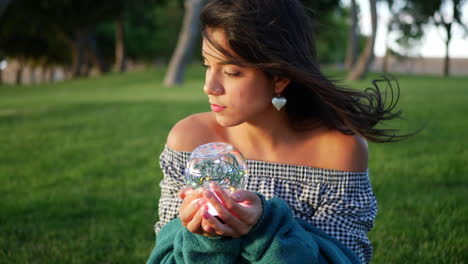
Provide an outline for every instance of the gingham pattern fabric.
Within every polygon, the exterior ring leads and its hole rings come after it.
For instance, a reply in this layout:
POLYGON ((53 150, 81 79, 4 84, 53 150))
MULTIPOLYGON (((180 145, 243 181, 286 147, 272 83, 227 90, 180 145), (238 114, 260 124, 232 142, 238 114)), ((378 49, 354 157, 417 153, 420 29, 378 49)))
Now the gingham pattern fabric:
MULTIPOLYGON (((294 216, 307 221, 331 236, 337 239, 356 253, 363 263, 369 263, 372 256, 372 248, 366 233, 372 228, 377 211, 377 204, 370 183, 368 172, 357 173, 317 168, 260 161, 248 160, 249 174, 246 179, 247 185, 245 189, 263 194, 267 200, 275 196, 281 198, 287 202, 293 211, 294 216)), ((160 184, 161 190, 161 196, 159 202, 159 217, 160 221, 155 224, 156 235, 162 226, 177 216, 181 200, 178 196, 179 190, 185 186, 185 180, 184 171, 190 152, 183 152, 172 150, 166 146, 160 157, 160 165, 164 173, 164 177, 160 184)))

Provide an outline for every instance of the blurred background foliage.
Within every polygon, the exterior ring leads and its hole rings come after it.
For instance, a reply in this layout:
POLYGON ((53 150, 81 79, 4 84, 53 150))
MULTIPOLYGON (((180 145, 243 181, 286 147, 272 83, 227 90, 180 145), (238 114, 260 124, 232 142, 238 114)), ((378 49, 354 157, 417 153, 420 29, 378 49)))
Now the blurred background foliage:
MULTIPOLYGON (((136 62, 146 64, 167 65, 175 56, 175 50, 178 45, 179 33, 183 34, 183 19, 195 5, 202 5, 205 0, 104 0, 100 1, 86 0, 2 0, 0 4, 0 63, 6 59, 18 61, 18 76, 20 76, 24 65, 46 68, 61 67, 69 78, 89 76, 91 71, 103 74, 113 71, 125 71, 127 62, 136 62)), ((366 54, 365 50, 372 50, 375 42, 376 29, 373 29, 369 36, 363 35, 357 21, 364 12, 377 20, 379 13, 373 8, 377 4, 389 10, 392 16, 387 26, 388 32, 400 34, 393 47, 388 47, 388 55, 399 57, 395 44, 401 50, 413 48, 425 33, 424 29, 428 24, 438 28, 446 45, 447 52, 444 64, 444 75, 450 75, 448 49, 455 27, 462 28, 468 37, 468 28, 463 19, 462 7, 466 0, 437 0, 433 1, 413 0, 365 0, 371 5, 371 10, 362 10, 356 0, 345 1, 341 0, 301 0, 308 9, 313 22, 316 37, 318 57, 321 64, 346 64, 346 70, 353 71, 361 65, 363 60, 367 66, 361 70, 365 74, 374 56, 373 52, 366 54), (352 58, 352 64, 345 63, 345 58, 352 58)), ((179 69, 194 60, 200 60, 200 52, 195 51, 188 61, 181 61, 175 68, 179 69)), ((201 43, 199 36, 194 47, 191 45, 184 48, 198 51, 201 43)), ((0 76, 2 71, 4 67, 0 67, 0 76)))
MULTIPOLYGON (((112 65, 115 59, 116 35, 116 21, 122 19, 124 27, 125 56, 129 59, 153 63, 157 61, 166 63, 170 58, 176 45, 184 13, 184 2, 180 0, 144 0, 128 1, 124 0, 98 1, 85 0, 81 1, 35 0, 37 1, 15 0, 10 3, 0 18, 0 49, 4 56, 19 58, 25 61, 46 64, 57 64, 71 66, 79 60, 76 56, 80 49, 88 49, 96 59, 107 65, 112 65)), ((315 11, 310 12, 315 22, 315 28, 317 37, 319 58, 322 63, 335 63, 344 61, 347 39, 349 10, 341 5, 339 0, 310 1, 304 0, 304 4, 315 11)), ((195 52, 195 60, 200 56, 195 52)))

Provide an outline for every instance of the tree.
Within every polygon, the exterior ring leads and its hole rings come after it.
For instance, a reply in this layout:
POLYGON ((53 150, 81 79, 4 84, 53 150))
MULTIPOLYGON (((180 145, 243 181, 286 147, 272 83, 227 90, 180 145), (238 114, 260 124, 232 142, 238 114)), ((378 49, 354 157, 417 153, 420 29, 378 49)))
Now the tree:
POLYGON ((315 37, 317 52, 317 58, 319 62, 323 64, 330 63, 340 63, 344 61, 346 49, 345 44, 347 39, 347 35, 349 11, 347 8, 342 7, 339 0, 302 0, 302 2, 309 11, 308 13, 311 18, 315 37))
POLYGON ((395 29, 398 23, 398 18, 399 18, 398 14, 399 10, 396 6, 395 0, 386 0, 390 14, 390 19, 387 23, 387 33, 385 39, 385 52, 383 61, 382 66, 382 71, 386 74, 389 70, 389 64, 390 56, 394 53, 392 49, 390 47, 390 40, 389 36, 391 32, 395 29))
POLYGON ((351 0, 351 9, 350 7, 351 15, 351 24, 349 28, 348 37, 348 41, 346 53, 345 64, 345 69, 350 71, 355 64, 357 58, 358 48, 358 8, 356 2, 356 0, 351 0))
POLYGON ((89 71, 89 65, 91 61, 96 66, 100 73, 104 73, 108 71, 107 64, 101 54, 96 43, 96 26, 100 23, 106 21, 113 20, 123 12, 125 0, 115 1, 110 0, 106 1, 81 0, 79 1, 57 1, 51 5, 47 5, 46 12, 54 17, 54 25, 61 30, 63 39, 71 46, 73 57, 72 72, 74 77, 86 76, 89 71))
POLYGON ((116 39, 115 44, 116 42, 115 49, 115 70, 119 72, 124 72, 126 68, 125 58, 125 54, 124 33, 124 19, 121 17, 116 19, 115 23, 116 39))
POLYGON ((423 35, 422 26, 419 21, 415 21, 405 8, 405 0, 382 0, 387 4, 388 10, 390 13, 390 19, 386 24, 387 30, 385 38, 385 53, 382 66, 382 71, 386 74, 389 70, 390 56, 405 57, 403 55, 390 46, 390 37, 393 36, 397 45, 404 50, 410 50, 417 46, 423 35))
POLYGON ((438 10, 433 13, 432 17, 434 24, 438 27, 442 27, 445 31, 446 36, 445 41, 446 50, 445 55, 443 72, 444 76, 449 76, 450 72, 450 63, 449 46, 452 39, 453 29, 453 25, 457 24, 463 27, 467 32, 467 25, 464 25, 461 19, 462 11, 461 13, 461 8, 465 0, 453 0, 451 1, 441 1, 441 5, 440 5, 438 10), (442 10, 444 3, 452 2, 452 7, 449 13, 445 14, 442 10))
POLYGON ((191 59, 196 38, 199 32, 198 28, 199 26, 199 15, 204 4, 205 0, 185 0, 184 4, 185 8, 185 13, 182 28, 179 35, 179 38, 176 49, 170 61, 168 70, 165 76, 164 84, 168 86, 174 86, 183 83, 186 65, 191 59))
MULTIPOLYGON (((4 1, 0 1, 0 17, 1 17, 11 1, 12 0, 2 0, 4 1)), ((0 49, 0 84, 3 82, 3 78, 2 80, 3 74, 3 65, 1 63, 3 63, 3 57, 4 57, 0 49)))
POLYGON ((371 23, 372 29, 371 34, 368 38, 364 50, 360 56, 354 68, 349 72, 347 76, 347 80, 355 80, 364 78, 368 71, 369 67, 371 63, 374 58, 374 49, 376 37, 377 29, 377 19, 376 0, 369 0, 370 5, 371 23))
POLYGON ((40 3, 36 1, 31 2, 25 1, 17 0, 11 2, 4 14, 0 18, 0 50, 8 57, 17 59, 20 65, 16 81, 17 83, 21 83, 22 67, 25 63, 33 63, 41 65, 45 64, 64 63, 69 62, 69 50, 66 44, 62 42, 55 27, 50 26, 50 17, 41 15, 37 12, 41 8, 40 3))
MULTIPOLYGON (((433 1, 415 0, 406 0, 406 4, 403 10, 408 16, 410 16, 413 22, 413 31, 418 31, 422 32, 422 26, 432 24, 444 31, 445 54, 443 72, 443 76, 449 76, 450 72, 450 63, 449 46, 452 39, 453 29, 455 26, 459 26, 466 32, 468 32, 468 27, 462 20, 462 7, 466 0, 437 0, 433 1)), ((409 32, 407 24, 404 23, 399 27, 407 30, 405 34, 409 32)))
MULTIPOLYGON (((88 74, 90 67, 90 63, 96 65, 100 72, 107 72, 108 68, 98 48, 95 28, 100 22, 111 20, 118 16, 123 9, 123 1, 95 1, 91 0, 71 1, 43 0, 32 1, 22 0, 16 0, 12 2, 4 15, 0 17, 0 34, 2 41, 1 48, 7 56, 16 57, 21 61, 36 60, 43 57, 50 58, 57 58, 57 52, 49 47, 55 47, 60 46, 59 52, 64 52, 63 46, 67 47, 66 55, 72 59, 61 60, 61 62, 72 62, 73 76, 77 77, 88 74)), ((50 63, 49 59, 40 59, 46 63, 50 63)))

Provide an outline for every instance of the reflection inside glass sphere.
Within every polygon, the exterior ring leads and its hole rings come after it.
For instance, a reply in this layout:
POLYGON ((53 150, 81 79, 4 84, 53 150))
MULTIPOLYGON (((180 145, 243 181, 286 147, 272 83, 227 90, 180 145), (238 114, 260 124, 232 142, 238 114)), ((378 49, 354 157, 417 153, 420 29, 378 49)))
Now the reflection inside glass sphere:
MULTIPOLYGON (((242 154, 236 148, 229 144, 220 142, 213 142, 197 147, 191 154, 188 161, 185 172, 187 185, 193 188, 203 187, 211 191, 209 183, 214 182, 218 183, 223 189, 231 193, 244 187, 244 178, 248 173, 248 169, 246 161, 242 154)), ((210 209, 213 213, 214 208, 209 204, 210 209)))

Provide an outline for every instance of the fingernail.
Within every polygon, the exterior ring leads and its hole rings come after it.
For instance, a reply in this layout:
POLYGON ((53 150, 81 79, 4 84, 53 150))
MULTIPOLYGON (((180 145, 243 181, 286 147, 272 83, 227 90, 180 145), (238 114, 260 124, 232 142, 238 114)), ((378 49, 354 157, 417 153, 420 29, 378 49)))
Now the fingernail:
POLYGON ((211 183, 210 184, 210 188, 213 189, 218 189, 219 185, 217 183, 213 182, 211 183))
POLYGON ((212 193, 210 191, 206 191, 204 194, 205 197, 209 199, 212 198, 212 193))
POLYGON ((236 193, 233 193, 235 194, 231 194, 233 195, 231 196, 234 200, 239 201, 241 199, 240 194, 236 193))
POLYGON ((202 214, 202 217, 205 219, 209 219, 210 218, 210 214, 206 211, 202 214))
POLYGON ((205 203, 204 199, 199 199, 198 204, 200 206, 204 204, 205 203))

